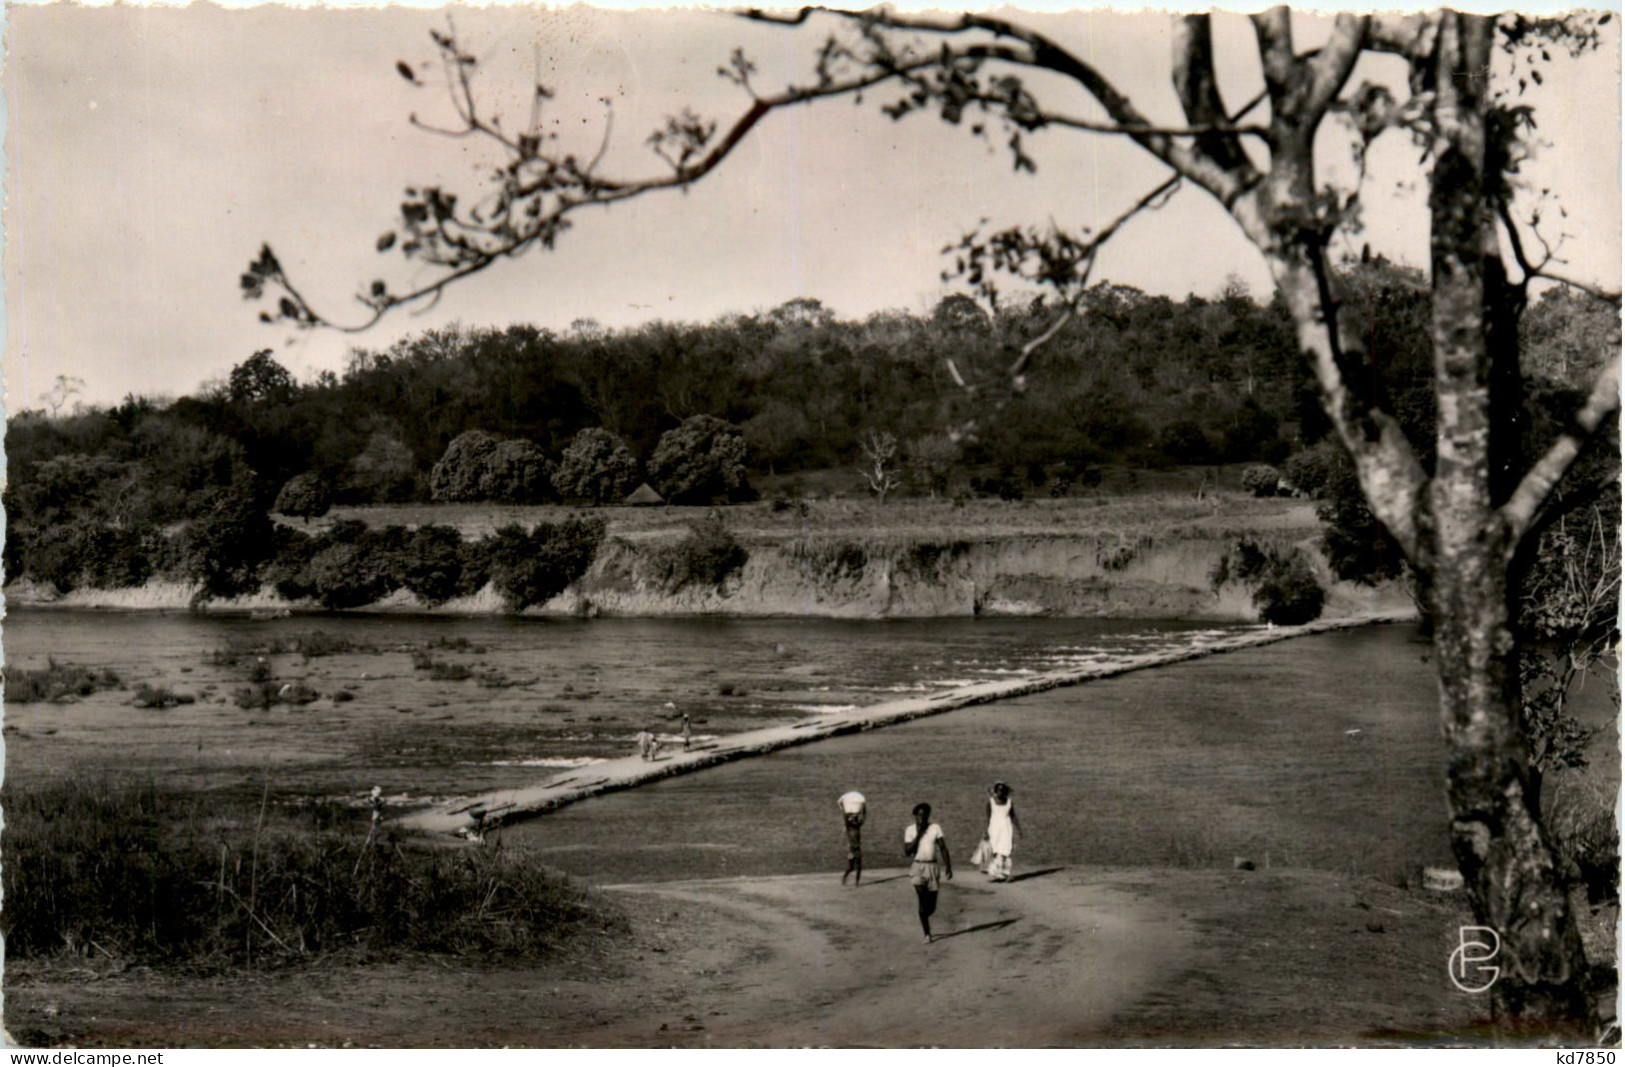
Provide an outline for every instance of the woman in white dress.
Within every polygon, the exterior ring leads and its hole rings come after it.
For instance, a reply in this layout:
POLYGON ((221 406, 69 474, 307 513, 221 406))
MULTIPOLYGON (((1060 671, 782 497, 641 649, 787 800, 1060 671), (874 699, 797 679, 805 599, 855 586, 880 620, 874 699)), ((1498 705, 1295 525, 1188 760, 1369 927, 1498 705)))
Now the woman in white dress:
POLYGON ((986 871, 990 881, 1007 882, 1011 880, 1013 847, 1020 830, 1009 787, 1004 782, 995 782, 986 803, 987 817, 986 843, 989 856, 986 871))

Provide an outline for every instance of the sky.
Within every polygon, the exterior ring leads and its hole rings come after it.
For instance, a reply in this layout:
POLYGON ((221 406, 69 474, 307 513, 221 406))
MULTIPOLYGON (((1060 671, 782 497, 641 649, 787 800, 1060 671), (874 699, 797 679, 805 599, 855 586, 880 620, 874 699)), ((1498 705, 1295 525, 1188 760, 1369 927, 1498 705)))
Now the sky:
MULTIPOLYGON (((496 158, 476 144, 418 130, 409 117, 443 123, 452 116, 441 86, 408 84, 393 67, 432 59, 429 31, 455 24, 496 110, 520 118, 534 77, 556 91, 544 117, 585 158, 599 148, 609 98, 614 122, 602 173, 640 177, 662 173, 643 138, 683 105, 726 124, 749 100, 714 72, 738 45, 758 64, 764 89, 805 76, 822 33, 796 34, 705 11, 223 8, 12 6, 7 10, 5 272, 7 410, 36 405, 60 374, 84 380, 83 401, 188 393, 265 347, 302 379, 343 367, 352 348, 384 349, 400 337, 455 321, 477 326, 527 322, 562 331, 581 318, 616 327, 657 319, 696 321, 814 296, 845 317, 893 308, 925 312, 944 294, 942 248, 981 221, 1089 226, 1113 217, 1162 180, 1162 168, 1125 139, 1058 131, 1031 138, 1038 174, 1013 174, 1008 153, 926 115, 895 123, 878 112, 885 97, 819 103, 770 116, 724 166, 694 186, 579 215, 556 249, 504 263, 450 290, 434 309, 393 316, 359 336, 262 325, 237 280, 262 243, 271 243, 304 295, 335 321, 361 318, 351 296, 374 277, 404 288, 424 269, 373 246, 394 225, 403 188, 437 184, 472 195, 496 158)), ((1551 186, 1567 210, 1569 274, 1618 287, 1620 220, 1618 37, 1611 33, 1601 52, 1551 68, 1546 85, 1531 92, 1545 145, 1525 171, 1532 188, 1551 186)), ((1094 276, 1163 294, 1216 293, 1233 274, 1262 296, 1270 287, 1261 259, 1205 194, 1189 189, 1124 229, 1103 254, 1094 276)), ((1169 15, 1086 12, 1023 15, 1089 59, 1156 120, 1178 121, 1169 75, 1169 15)), ((1426 224, 1414 145, 1392 133, 1376 144, 1367 180, 1366 242, 1395 259, 1425 264, 1426 224)), ((1262 87, 1245 20, 1221 15, 1216 24, 1220 85, 1232 103, 1262 87)), ((1061 84, 1037 85, 1046 104, 1087 114, 1080 93, 1061 84)), ((1354 79, 1395 82, 1394 60, 1366 59, 1354 79)), ((1300 48, 1324 30, 1300 21, 1300 48)))

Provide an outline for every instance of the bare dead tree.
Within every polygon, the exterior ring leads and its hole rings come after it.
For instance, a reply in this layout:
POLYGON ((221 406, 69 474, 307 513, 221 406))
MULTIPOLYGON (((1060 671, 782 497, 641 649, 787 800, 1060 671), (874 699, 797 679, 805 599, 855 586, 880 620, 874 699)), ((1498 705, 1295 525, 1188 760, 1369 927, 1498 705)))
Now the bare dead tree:
POLYGON ((898 443, 896 437, 889 432, 870 429, 860 441, 860 448, 865 461, 859 470, 880 504, 884 505, 888 495, 901 486, 901 470, 898 460, 898 443))
POLYGON ((50 390, 40 394, 39 400, 48 407, 52 418, 58 417, 63 407, 82 392, 85 382, 80 378, 63 374, 58 374, 50 390))
MULTIPOLYGON (((895 90, 883 110, 893 118, 923 111, 1005 143, 1017 172, 1035 168, 1025 137, 1040 128, 1125 137, 1166 167, 1167 177, 1099 233, 1021 228, 966 238, 951 249, 956 273, 991 296, 996 272, 1046 284, 1061 300, 1054 331, 1065 327, 1102 241, 1179 188, 1198 189, 1218 203, 1261 254, 1286 305, 1331 425, 1353 459, 1365 498, 1407 558, 1433 617, 1453 844, 1478 922, 1497 929, 1508 962, 1493 992, 1497 1012, 1535 1024, 1594 1023, 1579 937, 1547 836, 1531 803, 1512 619, 1519 553, 1544 505, 1587 444, 1617 412, 1619 387, 1618 338, 1588 397, 1541 456, 1521 458, 1516 427, 1492 416, 1518 396, 1515 317, 1532 280, 1558 277, 1531 217, 1519 218, 1515 172, 1530 112, 1490 82, 1494 58, 1507 54, 1535 79, 1549 49, 1591 47, 1608 16, 1544 21, 1441 12, 1400 16, 1339 15, 1319 48, 1299 49, 1286 7, 1250 16, 1264 93, 1232 110, 1218 87, 1209 15, 1180 16, 1173 34, 1172 79, 1184 120, 1155 123, 1090 61, 1028 26, 980 14, 946 17, 808 7, 787 16, 749 11, 746 18, 787 27, 831 25, 807 81, 770 93, 756 87, 757 68, 738 50, 719 71, 749 98, 743 112, 723 123, 681 111, 647 138, 665 170, 647 177, 600 174, 603 146, 586 162, 556 146, 535 119, 552 92, 538 84, 530 127, 509 133, 479 109, 474 60, 449 33, 433 35, 457 123, 438 132, 497 144, 507 156, 487 195, 472 205, 439 188, 409 188, 398 227, 377 241, 430 267, 428 280, 400 292, 377 280, 358 293, 362 318, 344 325, 316 310, 291 282, 271 248, 265 246, 241 279, 245 296, 275 300, 265 320, 361 330, 396 308, 438 299, 446 288, 533 248, 551 248, 582 210, 689 185, 712 173, 771 112, 834 97, 895 90), (1338 190, 1317 180, 1317 136, 1331 122, 1346 128, 1351 162, 1361 171, 1369 144, 1392 131, 1422 146, 1431 225, 1436 462, 1429 472, 1382 401, 1354 385, 1370 365, 1362 336, 1341 310, 1329 243, 1359 221, 1360 187, 1338 190), (1408 72, 1408 95, 1352 80, 1358 59, 1370 53, 1398 57, 1408 72), (1026 85, 1031 74, 1059 80, 1087 109, 1045 106, 1026 85)), ((1017 388, 1044 336, 1041 332, 1008 368, 1017 388)), ((1618 304, 1619 294, 1585 286, 1594 297, 1618 304)), ((419 70, 402 63, 401 75, 419 83, 419 70)))

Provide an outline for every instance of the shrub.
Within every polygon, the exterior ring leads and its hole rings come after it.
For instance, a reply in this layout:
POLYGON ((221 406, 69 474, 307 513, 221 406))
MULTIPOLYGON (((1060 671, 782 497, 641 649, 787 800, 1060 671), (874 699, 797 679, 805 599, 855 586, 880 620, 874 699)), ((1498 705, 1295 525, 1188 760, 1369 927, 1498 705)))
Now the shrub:
POLYGON ((1294 549, 1289 555, 1272 557, 1265 566, 1253 594, 1253 601, 1263 621, 1279 625, 1299 625, 1317 619, 1323 610, 1325 594, 1308 559, 1301 551, 1294 549))
POLYGON ((1368 506, 1352 462, 1345 453, 1339 451, 1330 468, 1316 512, 1323 526, 1322 540, 1327 560, 1334 573, 1341 579, 1369 583, 1396 576, 1402 565, 1402 556, 1368 506))
POLYGON ((356 608, 381 600, 399 587, 396 547, 401 537, 384 531, 374 532, 357 523, 361 530, 341 529, 352 524, 340 523, 327 536, 317 539, 316 549, 304 571, 303 579, 321 605, 330 609, 356 608))
POLYGON ((491 456, 495 451, 499 441, 491 435, 479 430, 469 430, 455 437, 431 470, 430 479, 431 496, 437 502, 476 502, 484 499, 486 473, 491 456))
POLYGON ((273 540, 274 546, 272 554, 262 571, 263 580, 270 584, 278 595, 288 600, 304 600, 315 596, 315 590, 310 584, 309 565, 317 547, 317 540, 299 530, 285 526, 276 528, 273 540))
POLYGON ((97 524, 66 523, 41 530, 27 542, 25 569, 37 580, 51 583, 62 594, 83 586, 102 589, 124 588, 141 585, 149 578, 153 570, 149 555, 150 531, 97 524))
POLYGON ((19 960, 100 949, 136 964, 206 970, 304 961, 338 949, 376 953, 407 951, 466 955, 541 956, 578 931, 623 931, 626 922, 526 855, 495 846, 473 851, 411 848, 391 830, 372 832, 350 814, 325 804, 295 814, 273 807, 265 818, 259 803, 185 797, 119 783, 74 784, 23 793, 8 790, 3 925, 8 955, 19 960))
POLYGON ((194 695, 177 693, 166 687, 155 687, 144 683, 138 686, 132 702, 134 706, 141 708, 164 709, 195 703, 194 695))
POLYGON ((898 560, 898 571, 923 578, 937 578, 939 568, 944 562, 955 559, 969 551, 969 543, 964 541, 948 542, 915 542, 904 549, 898 560))
POLYGON ((332 503, 332 492, 329 483, 320 475, 315 472, 307 472, 294 476, 285 483, 276 498, 274 510, 283 515, 300 518, 308 523, 310 518, 324 515, 330 510, 332 503))
POLYGON ((1281 478, 1280 472, 1273 467, 1261 464, 1255 464, 1247 467, 1242 471, 1241 482, 1242 489, 1255 497, 1271 497, 1276 496, 1281 478))
POLYGON ((820 543, 795 542, 791 549, 792 557, 802 564, 808 572, 834 580, 848 580, 860 577, 868 566, 869 558, 867 549, 860 543, 848 540, 820 543))
POLYGON ((705 519, 691 524, 689 530, 680 541, 655 553, 653 561, 658 580, 669 594, 691 585, 720 588, 727 578, 743 567, 749 554, 727 527, 720 513, 713 512, 705 519))
POLYGON ((68 593, 79 587, 86 567, 87 546, 81 528, 75 525, 67 524, 45 528, 37 532, 30 540, 25 567, 27 573, 37 581, 50 583, 60 593, 68 593))
POLYGON ((284 704, 295 706, 301 706, 314 702, 321 696, 316 690, 300 682, 292 682, 284 684, 278 688, 276 696, 277 701, 284 704))
POLYGON ((561 497, 602 505, 619 503, 637 484, 637 462, 623 441, 611 432, 599 426, 580 430, 565 450, 553 475, 553 486, 561 497))
POLYGON ((1157 448, 1165 456, 1174 462, 1188 464, 1207 464, 1217 461, 1217 453, 1212 443, 1200 426, 1191 420, 1180 420, 1167 425, 1159 435, 1157 448))
POLYGON ((748 494, 745 467, 746 447, 744 438, 738 427, 713 416, 696 414, 662 436, 650 458, 650 474, 667 501, 680 504, 708 504, 740 499, 748 494))
POLYGON ((434 661, 429 668, 429 679, 435 681, 465 681, 473 676, 473 672, 467 665, 442 661, 434 661))
POLYGON ((1327 439, 1293 455, 1287 460, 1283 472, 1285 480, 1296 490, 1313 497, 1319 497, 1323 495, 1342 447, 1336 442, 1327 439))
POLYGON ((297 653, 306 661, 316 658, 353 653, 370 653, 378 651, 376 646, 362 642, 358 642, 346 637, 318 630, 297 636, 288 651, 297 653))
POLYGON ((187 575, 199 581, 203 597, 229 598, 257 591, 260 585, 262 564, 276 551, 277 541, 273 526, 255 495, 253 484, 239 477, 230 487, 214 493, 202 516, 188 527, 184 536, 184 558, 187 575))
POLYGON ((603 539, 605 524, 601 519, 573 516, 557 524, 541 523, 527 534, 520 526, 511 525, 497 531, 488 550, 491 578, 510 610, 519 611, 534 604, 544 603, 563 592, 589 569, 603 539))
POLYGON ((545 502, 553 498, 552 476, 553 465, 533 442, 521 438, 500 441, 485 457, 485 465, 480 477, 481 499, 514 504, 532 504, 545 502))
POLYGON ((1572 880, 1585 886, 1589 903, 1595 905, 1618 900, 1620 895, 1620 868, 1619 835, 1611 791, 1585 787, 1586 779, 1566 776, 1553 784, 1552 797, 1547 806, 1545 825, 1551 835, 1556 862, 1572 880))
POLYGON ((365 448, 350 461, 345 489, 347 498, 373 503, 390 503, 411 499, 418 478, 417 461, 411 450, 399 437, 388 431, 378 430, 372 433, 365 448))
POLYGON ((1210 584, 1215 593, 1232 580, 1245 584, 1251 584, 1257 580, 1274 555, 1273 550, 1268 550, 1251 538, 1243 537, 1223 552, 1215 562, 1209 574, 1210 584))
POLYGON ((262 710, 270 708, 277 702, 277 693, 280 687, 276 682, 268 680, 256 680, 254 684, 238 688, 233 695, 233 701, 236 707, 245 710, 262 710))
POLYGON ((947 495, 951 474, 960 456, 959 445, 948 436, 939 434, 913 439, 908 448, 909 463, 918 473, 926 488, 932 497, 947 495))
POLYGON ((458 532, 450 526, 426 525, 415 530, 400 557, 398 576, 400 584, 431 607, 463 593, 464 543, 458 532))
POLYGON ((121 683, 120 677, 110 669, 85 668, 69 664, 58 664, 52 656, 44 669, 7 668, 4 673, 5 683, 4 697, 7 703, 20 704, 64 701, 73 697, 88 696, 100 690, 117 688, 121 683))

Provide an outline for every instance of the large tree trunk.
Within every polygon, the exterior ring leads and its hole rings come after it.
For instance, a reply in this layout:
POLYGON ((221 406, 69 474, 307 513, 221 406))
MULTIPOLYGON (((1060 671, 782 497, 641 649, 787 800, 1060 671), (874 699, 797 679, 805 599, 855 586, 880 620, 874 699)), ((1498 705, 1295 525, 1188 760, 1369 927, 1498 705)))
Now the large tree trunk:
POLYGON ((1431 587, 1444 735, 1449 746, 1448 781, 1452 844, 1480 924, 1494 928, 1501 939, 1500 976, 1492 991, 1497 1014, 1534 1027, 1570 1022, 1595 1023, 1585 989, 1585 961, 1572 912, 1548 842, 1527 801, 1527 754, 1519 723, 1518 675, 1510 621, 1508 544, 1492 488, 1492 434, 1516 429, 1492 426, 1491 298, 1499 296, 1488 261, 1498 258, 1497 236, 1486 190, 1486 120, 1492 25, 1489 19, 1446 12, 1441 17, 1435 85, 1439 95, 1432 195, 1433 336, 1438 413, 1436 467, 1429 491, 1423 555, 1431 587))

